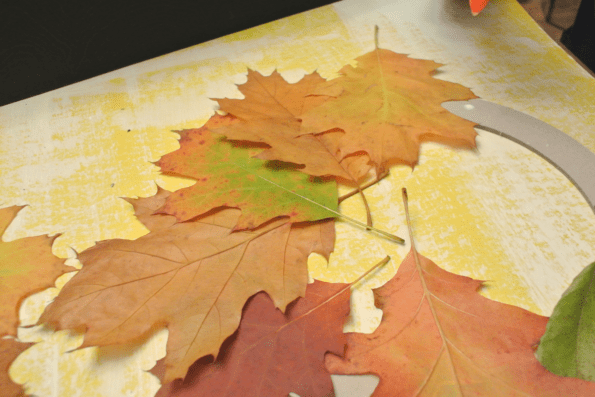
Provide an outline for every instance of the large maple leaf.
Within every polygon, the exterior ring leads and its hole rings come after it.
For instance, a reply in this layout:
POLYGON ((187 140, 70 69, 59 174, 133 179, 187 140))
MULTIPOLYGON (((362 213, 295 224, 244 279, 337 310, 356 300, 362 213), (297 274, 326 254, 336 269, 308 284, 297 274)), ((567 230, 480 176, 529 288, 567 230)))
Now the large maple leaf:
MULTIPOLYGON (((54 286, 55 280, 70 269, 64 265, 64 260, 53 255, 51 249, 53 241, 57 237, 36 236, 16 240, 9 242, 0 241, 0 336, 7 335, 16 336, 19 318, 18 311, 22 300, 35 293, 54 286)), ((2 236, 9 225, 23 207, 14 206, 0 209, 0 236, 2 236)))
POLYGON ((350 284, 332 284, 318 281, 308 286, 305 296, 289 306, 285 314, 281 313, 266 294, 260 293, 249 300, 244 309, 241 323, 237 333, 226 342, 227 347, 215 362, 208 364, 198 363, 191 368, 184 382, 179 381, 163 386, 157 396, 242 396, 286 396, 292 391, 303 397, 332 395, 333 389, 330 375, 324 366, 324 357, 327 352, 342 356, 345 344, 343 325, 349 312, 350 284))
POLYGON ((239 119, 229 116, 214 115, 203 128, 180 131, 180 149, 164 156, 157 163, 165 174, 189 177, 196 180, 196 185, 174 192, 168 199, 162 211, 175 216, 180 221, 185 221, 219 207, 232 207, 242 209, 242 214, 236 227, 240 229, 253 228, 273 218, 280 216, 288 216, 292 222, 313 221, 336 216, 337 200, 336 182, 316 180, 298 171, 267 165, 265 161, 251 157, 258 152, 253 149, 234 145, 211 133, 209 129, 237 123, 239 119))
POLYGON ((0 340, 0 397, 19 397, 25 395, 24 391, 20 385, 13 382, 8 375, 9 368, 13 360, 24 351, 34 344, 30 343, 21 343, 13 339, 4 338, 0 340))
POLYGON ((417 252, 411 239, 413 248, 400 266, 397 275, 383 286, 374 290, 376 306, 383 310, 383 318, 377 330, 371 334, 349 334, 345 360, 329 355, 325 363, 330 372, 336 374, 377 374, 381 381, 372 396, 590 396, 595 395, 595 383, 555 375, 547 371, 535 358, 533 348, 538 342, 545 329, 547 318, 513 306, 489 300, 476 293, 483 281, 448 273, 417 252))
POLYGON ((325 102, 330 97, 325 95, 308 96, 326 81, 317 72, 304 76, 298 83, 290 84, 276 71, 269 76, 263 76, 258 72, 249 70, 246 84, 238 86, 245 99, 217 99, 221 109, 239 119, 238 123, 212 128, 213 131, 224 135, 230 139, 265 143, 271 147, 259 153, 256 157, 267 160, 278 160, 303 165, 300 171, 315 176, 335 176, 355 183, 370 170, 367 156, 348 157, 344 159, 339 157, 338 143, 344 132, 316 135, 308 134, 304 135, 301 129, 301 115, 325 102))
POLYGON ((86 329, 83 346, 116 344, 133 341, 157 327, 166 326, 169 331, 164 382, 185 376, 188 367, 199 358, 210 354, 216 356, 222 342, 237 329, 244 304, 249 297, 260 291, 266 291, 279 309, 284 310, 291 301, 304 294, 308 279, 306 263, 309 253, 316 252, 328 257, 334 242, 334 224, 330 221, 292 226, 286 219, 272 221, 254 230, 233 232, 241 213, 236 209, 224 209, 190 222, 171 224, 171 217, 157 214, 154 222, 149 222, 146 210, 155 206, 167 198, 167 192, 161 191, 159 197, 152 198, 145 206, 142 199, 132 201, 136 209, 144 211, 141 220, 154 231, 134 241, 116 239, 102 242, 80 254, 79 259, 84 265, 81 271, 67 283, 56 299, 47 307, 40 320, 61 329, 86 329))
POLYGON ((362 151, 368 153, 376 168, 382 170, 389 163, 394 162, 413 166, 417 163, 420 143, 424 141, 434 141, 461 147, 474 147, 476 134, 473 123, 452 114, 439 105, 448 100, 466 100, 477 98, 469 89, 457 84, 431 77, 441 65, 432 61, 414 59, 386 50, 377 48, 371 52, 357 58, 357 67, 347 65, 341 69, 339 78, 329 81, 315 91, 314 95, 335 96, 335 100, 328 100, 304 113, 302 117, 302 132, 316 133, 338 128, 346 131, 340 142, 341 158, 362 151), (335 95, 339 87, 341 94, 335 95))

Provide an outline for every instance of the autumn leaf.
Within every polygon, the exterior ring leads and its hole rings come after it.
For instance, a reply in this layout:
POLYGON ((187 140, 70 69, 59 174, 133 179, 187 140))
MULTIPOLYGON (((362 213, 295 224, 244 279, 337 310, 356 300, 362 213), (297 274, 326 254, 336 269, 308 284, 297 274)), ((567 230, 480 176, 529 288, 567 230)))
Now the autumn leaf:
POLYGON ((316 96, 336 96, 331 100, 327 100, 319 106, 313 108, 302 115, 302 133, 316 133, 338 128, 346 131, 340 142, 340 158, 363 151, 369 155, 377 170, 383 170, 391 162, 413 166, 417 164, 420 144, 424 141, 434 141, 458 147, 475 147, 475 124, 452 114, 439 105, 448 100, 466 100, 477 98, 469 89, 457 84, 431 77, 441 65, 432 61, 414 59, 378 47, 373 51, 357 58, 357 67, 347 65, 341 69, 339 78, 329 81, 314 92, 316 96), (335 95, 339 87, 342 94, 335 95))
POLYGON ((573 377, 591 381, 595 381, 595 287, 594 283, 595 263, 593 263, 582 270, 562 296, 555 308, 547 324, 545 333, 541 339, 536 354, 540 362, 550 371, 560 376, 573 377))
POLYGON ((315 136, 311 134, 302 135, 300 118, 303 113, 325 102, 330 96, 307 96, 325 81, 317 72, 304 76, 298 83, 290 84, 276 71, 269 76, 264 76, 256 71, 249 70, 246 84, 238 86, 245 99, 217 99, 221 110, 238 118, 239 122, 210 129, 213 131, 225 135, 228 139, 264 143, 270 146, 256 156, 265 160, 277 160, 302 165, 300 171, 315 176, 335 176, 356 184, 360 178, 367 174, 370 169, 368 156, 348 157, 344 159, 338 157, 338 142, 344 133, 339 131, 315 136))
POLYGON ((477 293, 483 282, 447 272, 417 252, 412 239, 412 249, 400 266, 397 275, 383 286, 374 290, 376 306, 383 310, 383 318, 377 330, 370 335, 353 333, 348 335, 348 345, 344 360, 330 355, 326 359, 327 367, 332 374, 376 374, 381 380, 372 396, 595 396, 595 383, 555 375, 547 371, 535 358, 533 348, 545 330, 547 319, 520 308, 486 299, 477 293))
POLYGON ((0 397, 16 397, 25 395, 21 385, 15 383, 9 378, 8 371, 11 364, 21 353, 34 344, 30 343, 21 343, 13 339, 5 338, 0 338, 0 397))
MULTIPOLYGON (((305 298, 300 298, 290 305, 284 315, 276 309, 266 294, 260 293, 250 299, 244 309, 240 326, 237 332, 224 343, 220 356, 214 362, 206 357, 196 362, 191 368, 186 378, 163 386, 156 396, 184 396, 188 395, 217 396, 253 395, 258 396, 285 396, 292 391, 299 393, 303 397, 332 395, 333 390, 329 374, 324 367, 324 356, 328 353, 343 354, 345 339, 342 329, 349 310, 349 296, 351 287, 391 260, 387 256, 349 284, 332 284, 316 281, 308 286, 305 298)), ((159 377, 162 370, 162 363, 158 362, 151 371, 159 377)))
MULTIPOLYGON (((0 319, 0 336, 7 335, 16 336, 19 319, 18 311, 21 303, 26 297, 43 290, 54 286, 55 280, 70 269, 64 265, 64 260, 53 256, 51 248, 55 237, 41 236, 36 236, 16 240, 9 242, 0 241, 0 319)), ((14 206, 0 209, 0 236, 2 236, 17 214, 23 207, 14 206)))
MULTIPOLYGON (((161 215, 153 215, 161 219, 153 223, 154 231, 134 241, 116 239, 102 242, 80 254, 79 259, 83 264, 82 270, 68 282, 55 300, 47 307, 40 320, 59 329, 86 329, 83 346, 121 344, 136 340, 156 328, 166 326, 170 332, 167 347, 165 382, 184 377, 189 366, 199 358, 210 354, 216 356, 222 342, 237 329, 244 304, 249 297, 261 291, 267 292, 279 309, 284 310, 291 301, 304 294, 308 279, 306 262, 309 254, 315 251, 328 258, 334 243, 334 226, 332 221, 291 225, 286 219, 274 220, 254 230, 233 232, 241 213, 236 209, 222 209, 192 221, 165 226, 170 217, 161 215)), ((132 202, 137 209, 149 208, 159 204, 158 199, 150 198, 146 206, 141 198, 132 202)), ((150 224, 144 215, 141 219, 146 225, 150 224)), ((162 192, 161 200, 167 200, 167 194, 162 192)))
POLYGON ((191 368, 184 382, 179 381, 163 386, 157 397, 174 396, 251 396, 286 397, 291 391, 303 397, 329 395, 334 391, 330 376, 324 367, 324 357, 327 351, 342 356, 345 344, 344 323, 349 311, 350 284, 333 284, 317 281, 308 286, 305 296, 289 306, 285 314, 281 313, 265 293, 260 293, 250 299, 245 307, 237 334, 231 337, 216 362, 208 364, 198 363, 191 368), (327 299, 338 293, 336 297, 328 302, 327 299))
POLYGON ((251 157, 258 152, 253 149, 230 144, 218 136, 214 136, 209 130, 218 126, 231 125, 239 121, 233 117, 215 115, 200 129, 180 131, 180 149, 164 156, 157 163, 165 174, 189 177, 196 180, 196 184, 171 194, 161 212, 173 215, 180 221, 185 221, 219 207, 241 208, 242 214, 235 228, 242 229, 254 228, 271 219, 281 216, 288 216, 291 222, 312 221, 334 217, 337 209, 337 190, 335 181, 316 180, 300 172, 275 165, 267 167, 265 161, 251 157))
MULTIPOLYGON (((340 178, 359 188, 359 180, 368 173, 371 168, 368 155, 357 155, 340 158, 338 144, 343 132, 336 131, 315 135, 301 133, 301 114, 325 101, 328 96, 307 96, 325 81, 317 72, 307 75, 295 84, 288 84, 276 70, 269 76, 264 76, 257 72, 249 70, 247 82, 237 88, 245 95, 245 99, 217 99, 221 110, 238 118, 238 122, 210 129, 230 139, 268 144, 269 148, 264 150, 255 157, 265 160, 276 160, 301 165, 300 171, 313 176, 331 176, 340 178)), ((372 225, 371 210, 360 187, 359 191, 366 209, 368 227, 372 225)))

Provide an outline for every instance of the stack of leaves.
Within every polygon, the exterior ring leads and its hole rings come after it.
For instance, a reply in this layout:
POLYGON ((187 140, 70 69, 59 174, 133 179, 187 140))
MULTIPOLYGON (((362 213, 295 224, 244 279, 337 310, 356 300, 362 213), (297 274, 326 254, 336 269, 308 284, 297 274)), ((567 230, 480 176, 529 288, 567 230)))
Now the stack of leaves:
MULTIPOLYGON (((416 165, 421 142, 431 140, 459 147, 475 147, 473 123, 450 114, 439 105, 446 100, 464 100, 476 97, 467 88, 431 77, 440 65, 377 49, 357 59, 358 67, 344 66, 338 78, 327 82, 315 72, 290 85, 276 71, 268 77, 249 70, 247 82, 239 87, 245 99, 217 99, 223 115, 215 115, 201 128, 180 131, 180 149, 163 157, 158 163, 165 174, 195 179, 195 185, 172 193, 160 188, 154 197, 128 200, 150 233, 133 241, 117 239, 102 241, 78 255, 83 266, 45 311, 39 321, 56 329, 84 330, 82 347, 132 343, 165 326, 169 331, 166 357, 152 370, 164 383, 159 395, 238 395, 284 396, 293 391, 304 397, 330 395, 333 391, 329 373, 376 374, 382 379, 374 395, 473 395, 503 392, 507 395, 568 395, 572 392, 595 393, 592 383, 560 378, 547 372, 534 358, 532 348, 544 331, 546 319, 523 310, 487 300, 476 293, 482 282, 445 272, 412 249, 395 278, 376 292, 377 306, 385 312, 382 323, 374 335, 342 334, 342 329, 349 310, 349 285, 316 282, 308 286, 307 259, 312 252, 328 258, 335 244, 334 218, 339 217, 402 243, 400 238, 372 227, 371 212, 364 195, 365 179, 379 180, 393 163, 416 165), (344 217, 338 209, 337 183, 350 184, 367 207, 367 224, 344 217)), ((61 261, 50 255, 51 240, 28 240, 4 255, 10 259, 1 271, 10 273, 8 300, 1 291, 9 327, 1 332, 16 336, 16 310, 23 296, 48 286, 48 281, 12 292, 24 266, 14 266, 22 254, 37 258, 36 271, 48 267, 50 273, 32 278, 52 281, 63 271, 61 261), (42 245, 45 257, 34 251, 42 245)), ((3 338, 1 348, 5 368, 18 352, 3 338)))

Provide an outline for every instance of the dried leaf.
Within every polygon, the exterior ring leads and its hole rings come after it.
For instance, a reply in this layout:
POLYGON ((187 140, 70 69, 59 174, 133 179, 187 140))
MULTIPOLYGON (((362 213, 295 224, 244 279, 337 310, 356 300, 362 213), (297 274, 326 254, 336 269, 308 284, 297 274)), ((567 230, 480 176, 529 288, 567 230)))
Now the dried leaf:
POLYGON ((573 377, 591 381, 595 381, 595 285, 594 281, 595 271, 595 262, 588 266, 574 279, 572 283, 562 296, 555 308, 547 324, 545 333, 541 339, 536 355, 540 362, 550 371, 560 376, 573 377))
POLYGON ((156 214, 155 212, 164 206, 166 200, 172 193, 159 187, 158 186, 156 195, 146 198, 137 198, 139 199, 123 198, 123 199, 131 204, 134 209, 135 215, 140 222, 151 231, 155 232, 162 229, 166 229, 178 222, 174 216, 165 214, 156 214))
POLYGON ((13 382, 8 375, 8 371, 11 364, 21 353, 34 344, 30 343, 21 343, 13 339, 4 338, 0 338, 0 397, 17 397, 24 396, 25 394, 22 386, 13 382))
POLYGON ((535 359, 533 347, 545 330, 546 318, 516 307, 487 299, 477 293, 483 282, 450 273, 418 253, 412 243, 412 249, 401 265, 396 276, 383 286, 374 290, 376 306, 383 310, 383 319, 378 329, 372 334, 349 334, 345 360, 329 355, 325 363, 330 372, 336 374, 375 374, 381 378, 373 396, 585 396, 595 395, 595 383, 569 378, 564 378, 550 373, 535 359))
MULTIPOLYGON (((166 360, 165 383, 185 376, 188 366, 201 357, 211 354, 216 356, 223 341, 237 329, 244 304, 249 297, 260 291, 266 291, 281 310, 298 297, 304 295, 307 282, 307 258, 310 253, 316 252, 328 257, 334 242, 334 224, 328 221, 302 225, 293 225, 282 219, 270 222, 253 231, 232 232, 240 216, 240 210, 225 209, 193 221, 165 226, 161 224, 152 232, 136 240, 111 240, 100 243, 78 255, 84 267, 63 289, 54 302, 47 307, 40 320, 62 329, 87 329, 83 346, 118 344, 134 341, 157 327, 166 326, 169 330, 166 360)), ((143 208, 142 200, 135 200, 135 208, 143 208)))
POLYGON ((286 397, 291 391, 303 397, 329 395, 334 391, 330 375, 324 367, 324 356, 328 351, 341 356, 345 345, 345 336, 342 331, 345 319, 349 312, 349 284, 331 284, 317 281, 308 286, 305 297, 290 305, 285 315, 275 308, 273 303, 266 294, 260 293, 249 300, 245 307, 239 329, 226 343, 227 347, 215 363, 205 364, 199 361, 190 370, 185 380, 163 386, 157 396, 246 396, 272 396, 286 397), (329 297, 340 292, 336 298, 326 302, 329 297))
MULTIPOLYGON (((19 319, 18 312, 22 300, 35 293, 54 286, 55 280, 70 269, 64 265, 64 260, 53 256, 51 248, 55 237, 41 236, 36 236, 16 240, 9 242, 0 241, 0 319, 0 336, 7 335, 16 336, 19 319)), ((12 206, 8 208, 0 209, 0 236, 2 236, 9 225, 23 207, 12 206)))
POLYGON ((274 164, 268 167, 263 160, 252 158, 258 152, 252 149, 230 144, 218 136, 213 136, 209 129, 224 125, 229 125, 239 122, 234 117, 214 115, 201 129, 180 131, 180 149, 165 156, 157 163, 166 174, 190 177, 198 181, 194 185, 171 194, 161 212, 173 215, 180 221, 185 221, 219 207, 230 207, 242 209, 242 214, 237 225, 237 229, 254 228, 271 219, 281 216, 288 216, 292 222, 311 221, 334 217, 337 209, 337 191, 335 182, 316 180, 295 170, 284 169, 274 164))
POLYGON ((331 96, 340 88, 341 94, 333 100, 329 100, 303 114, 302 132, 316 133, 338 128, 346 131, 340 142, 340 158, 363 151, 368 154, 378 170, 383 170, 388 163, 396 162, 413 166, 417 163, 420 143, 424 141, 434 141, 461 147, 474 147, 476 134, 473 123, 450 113, 440 106, 443 102, 451 100, 468 100, 476 97, 470 90, 460 85, 431 77, 441 65, 432 61, 412 59, 405 55, 378 48, 356 59, 358 67, 347 65, 340 70, 341 77, 330 81, 316 90, 314 95, 331 96))
POLYGON ((264 76, 257 72, 249 70, 247 82, 237 88, 245 95, 245 99, 217 99, 221 110, 239 118, 239 122, 211 129, 213 131, 224 135, 229 139, 265 143, 271 147, 259 153, 256 157, 267 160, 277 160, 302 165, 301 171, 314 176, 335 176, 354 182, 366 175, 370 168, 367 156, 339 158, 338 143, 344 133, 340 132, 319 135, 303 134, 301 130, 301 114, 325 102, 329 96, 307 96, 326 81, 317 72, 307 75, 295 84, 288 84, 276 70, 269 76, 264 76), (354 167, 354 161, 359 162, 354 167))

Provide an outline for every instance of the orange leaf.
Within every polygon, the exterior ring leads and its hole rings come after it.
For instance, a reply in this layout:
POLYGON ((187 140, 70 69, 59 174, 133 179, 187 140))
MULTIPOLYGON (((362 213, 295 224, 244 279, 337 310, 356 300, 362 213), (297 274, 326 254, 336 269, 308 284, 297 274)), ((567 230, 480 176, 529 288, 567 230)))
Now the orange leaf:
POLYGON ((34 344, 30 343, 20 343, 13 339, 0 339, 0 397, 16 397, 25 395, 21 385, 15 383, 8 377, 8 370, 13 360, 24 351, 34 344))
POLYGON ((308 286, 305 296, 289 306, 285 315, 275 308, 269 297, 261 292, 249 300, 245 307, 237 334, 229 338, 218 359, 213 363, 207 364, 200 361, 192 366, 185 380, 163 386, 157 396, 255 396, 287 396, 291 391, 303 397, 329 395, 334 391, 330 376, 324 367, 324 357, 327 352, 342 355, 345 344, 345 336, 342 330, 345 319, 349 312, 349 302, 350 290, 347 284, 331 284, 318 281, 308 286), (326 300, 338 292, 342 292, 332 300, 326 300))
POLYGON ((383 319, 377 330, 371 334, 349 334, 345 360, 329 355, 325 363, 330 372, 336 374, 377 374, 380 378, 380 383, 372 396, 588 396, 595 395, 595 383, 555 375, 547 371, 535 358, 533 348, 544 333, 547 319, 520 308, 486 299, 477 293, 483 282, 450 273, 418 253, 412 243, 412 249, 401 265, 396 276, 383 286, 374 291, 376 306, 383 310, 383 319))
MULTIPOLYGON (((184 377, 189 366, 200 357, 211 354, 216 356, 223 341, 237 329, 244 304, 249 297, 260 291, 266 291, 281 310, 298 297, 304 295, 307 282, 307 258, 310 253, 317 252, 328 257, 334 243, 334 224, 328 221, 311 224, 293 225, 284 220, 272 221, 255 230, 239 232, 232 232, 240 216, 240 210, 224 209, 193 221, 168 225, 169 216, 155 215, 161 219, 153 223, 152 232, 134 241, 116 239, 98 243, 78 256, 84 267, 63 289, 54 302, 47 307, 40 320, 62 329, 86 329, 84 346, 126 343, 143 336, 155 328, 165 326, 170 330, 167 348, 165 382, 184 377)), ((133 202, 138 211, 160 204, 158 199, 150 198, 146 206, 141 199, 133 202)), ((149 226, 145 214, 140 218, 149 226)), ((161 200, 165 200, 168 195, 162 192, 161 200)))
POLYGON ((474 148, 476 134, 473 123, 450 113, 440 106, 443 102, 451 100, 467 100, 477 97, 466 87, 431 77, 441 65, 432 61, 412 59, 405 55, 382 49, 375 50, 356 59, 358 67, 347 65, 340 70, 341 77, 330 81, 316 90, 315 95, 336 96, 335 100, 328 100, 302 115, 302 132, 317 133, 338 128, 346 131, 340 142, 340 158, 363 151, 369 155, 376 168, 382 170, 388 163, 393 162, 414 166, 417 162, 420 143, 424 141, 434 141, 460 147, 474 148), (341 94, 335 95, 339 87, 341 94))
POLYGON ((209 129, 218 126, 238 124, 239 120, 233 117, 215 115, 200 129, 180 131, 180 149, 165 156, 157 163, 166 174, 189 177, 197 180, 194 185, 171 194, 161 212, 173 215, 180 221, 185 221, 219 207, 239 208, 243 211, 235 229, 254 228, 269 220, 281 216, 288 216, 292 222, 312 221, 334 217, 337 209, 336 182, 312 178, 295 170, 274 165, 268 167, 265 161, 251 157, 260 151, 226 141, 220 136, 212 134, 209 129))
POLYGON ((356 156, 366 158, 357 168, 351 168, 352 158, 338 158, 338 142, 344 132, 336 132, 323 136, 303 135, 300 118, 303 113, 325 102, 330 97, 325 95, 307 96, 326 81, 317 72, 307 75, 295 84, 288 84, 277 71, 268 76, 264 76, 257 72, 249 70, 247 82, 237 88, 246 96, 243 100, 233 99, 217 99, 220 109, 238 118, 238 123, 217 127, 210 130, 225 135, 228 139, 265 143, 271 147, 259 153, 256 157, 267 160, 276 160, 303 165, 301 171, 314 176, 335 176, 355 182, 369 171, 367 156, 356 156))
MULTIPOLYGON (((9 242, 0 241, 0 319, 0 336, 7 335, 16 336, 19 318, 18 311, 22 300, 35 293, 54 286, 55 280, 70 269, 64 265, 64 260, 54 256, 51 251, 52 243, 56 237, 36 236, 16 240, 9 242)), ((0 236, 2 236, 9 225, 23 207, 12 206, 8 208, 0 209, 0 236)))

